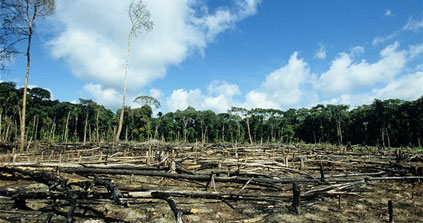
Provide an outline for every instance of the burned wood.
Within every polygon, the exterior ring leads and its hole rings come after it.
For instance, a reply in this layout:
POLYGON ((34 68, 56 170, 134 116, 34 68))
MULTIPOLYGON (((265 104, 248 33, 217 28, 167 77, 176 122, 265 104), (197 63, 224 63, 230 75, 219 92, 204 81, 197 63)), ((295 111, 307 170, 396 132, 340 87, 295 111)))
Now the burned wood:
MULTIPOLYGON (((317 204, 322 205, 328 202, 337 209, 347 209, 352 213, 351 201, 369 194, 374 195, 374 185, 421 185, 421 163, 417 155, 402 150, 400 162, 396 162, 396 150, 368 151, 364 154, 328 146, 303 150, 297 146, 291 146, 289 150, 273 145, 238 146, 210 147, 208 151, 201 147, 162 145, 152 146, 150 164, 147 166, 145 152, 149 150, 149 145, 134 145, 122 144, 122 148, 91 145, 95 147, 73 145, 45 148, 41 151, 17 155, 13 164, 11 154, 0 156, 0 160, 8 161, 0 164, 0 180, 23 182, 38 185, 33 187, 18 186, 10 188, 0 186, 0 207, 16 207, 20 213, 43 213, 37 218, 53 222, 58 218, 67 222, 99 218, 106 222, 125 221, 126 217, 111 211, 109 205, 126 213, 135 208, 140 212, 145 212, 138 207, 147 208, 166 202, 172 211, 174 221, 182 221, 184 214, 192 214, 190 207, 200 207, 200 212, 198 217, 202 221, 210 217, 201 210, 201 204, 213 204, 209 208, 217 204, 231 207, 234 211, 232 221, 268 221, 267 216, 288 205, 289 210, 295 213, 307 212, 317 204), (34 203, 41 203, 47 207, 34 206, 34 203), (219 186, 218 191, 213 190, 216 182, 219 186), (289 167, 285 166, 285 157, 289 162, 289 167), (104 154, 98 163, 100 151, 104 154), (174 167, 170 168, 171 160, 174 160, 174 167), (298 199, 293 195, 299 192, 298 199), (46 185, 39 188, 38 183, 46 185), (46 159, 51 154, 51 161, 46 159), (294 182, 298 190, 294 190, 294 182), (100 207, 107 206, 108 210, 100 207), (60 164, 60 153, 62 157, 60 164)), ((411 195, 416 202, 420 195, 417 189, 412 189, 411 195)), ((216 215, 216 221, 227 222, 229 218, 216 215)), ((349 217, 355 221, 361 221, 366 218, 360 217, 349 217)), ((150 213, 161 213, 162 209, 150 213)), ((126 222, 141 221, 132 219, 126 222)), ((292 215, 295 219, 303 218, 292 215)))
POLYGON ((299 186, 294 181, 293 186, 293 190, 292 188, 293 194, 293 199, 291 207, 290 205, 290 210, 296 214, 301 214, 301 194, 299 186))
POLYGON ((389 223, 393 223, 394 221, 393 211, 393 207, 392 200, 389 200, 388 203, 388 209, 389 223))
POLYGON ((183 223, 182 218, 183 215, 192 214, 196 214, 198 211, 195 209, 191 209, 187 210, 178 208, 175 201, 173 200, 169 194, 161 192, 153 192, 151 193, 152 197, 165 200, 169 205, 171 209, 174 214, 176 221, 176 223, 183 223))

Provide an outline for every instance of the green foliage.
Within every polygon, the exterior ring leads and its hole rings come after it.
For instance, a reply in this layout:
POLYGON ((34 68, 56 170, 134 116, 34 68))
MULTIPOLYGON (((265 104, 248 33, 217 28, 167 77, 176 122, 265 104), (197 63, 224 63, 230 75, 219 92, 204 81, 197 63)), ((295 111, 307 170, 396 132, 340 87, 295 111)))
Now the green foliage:
MULTIPOLYGON (((125 107, 123 129, 123 136, 130 141, 143 141, 151 138, 160 139, 171 142, 229 142, 248 143, 249 139, 247 127, 247 119, 250 126, 251 136, 254 143, 266 142, 293 143, 299 142, 319 145, 328 143, 333 144, 345 144, 364 145, 354 149, 359 150, 373 149, 377 146, 408 146, 421 148, 423 141, 423 97, 413 101, 405 101, 393 99, 383 101, 375 100, 371 105, 363 105, 351 110, 346 105, 317 105, 309 109, 291 109, 284 111, 273 109, 264 109, 258 108, 249 110, 244 108, 231 108, 228 112, 217 114, 210 110, 198 111, 191 107, 166 114, 158 113, 157 117, 153 117, 153 110, 150 105, 157 107, 155 99, 148 96, 142 96, 136 99, 144 105, 140 108, 125 107)), ((91 100, 82 99, 76 104, 51 100, 50 92, 41 88, 33 88, 28 91, 28 100, 27 133, 28 139, 55 142, 83 141, 85 135, 87 142, 96 142, 98 133, 98 141, 112 141, 118 120, 118 115, 91 100)), ((19 115, 20 109, 17 105, 22 96, 21 89, 16 89, 16 84, 9 82, 2 82, 0 86, 0 141, 16 141, 19 134, 19 115)))
POLYGON ((161 106, 159 101, 155 98, 151 96, 147 96, 143 95, 145 96, 139 96, 134 99, 134 103, 135 102, 145 105, 143 104, 152 105, 156 108, 160 108, 161 106))

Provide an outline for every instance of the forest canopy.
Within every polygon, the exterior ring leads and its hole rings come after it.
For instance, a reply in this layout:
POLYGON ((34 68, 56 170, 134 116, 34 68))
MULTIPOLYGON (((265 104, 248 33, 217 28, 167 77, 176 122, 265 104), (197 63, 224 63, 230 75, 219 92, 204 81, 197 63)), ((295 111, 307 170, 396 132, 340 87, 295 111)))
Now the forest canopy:
MULTIPOLYGON (((310 143, 355 144, 390 147, 407 146, 421 146, 423 131, 423 96, 414 101, 406 101, 397 99, 381 100, 375 100, 371 105, 364 105, 351 109, 346 105, 317 105, 311 108, 290 109, 286 110, 254 108, 256 109, 232 108, 228 112, 217 114, 211 110, 199 111, 191 107, 173 112, 153 114, 153 109, 147 104, 139 108, 125 107, 124 114, 125 116, 121 138, 128 141, 144 141, 150 139, 155 139, 170 142, 225 142, 252 143, 268 142, 291 143, 299 142, 310 143)), ((115 113, 91 100, 81 99, 76 104, 52 100, 50 91, 36 87, 28 90, 28 107, 26 136, 29 141, 38 140, 52 142, 95 142, 112 141, 117 127, 119 110, 115 113)), ((0 140, 4 142, 17 142, 19 138, 19 115, 21 111, 19 106, 22 102, 23 88, 17 88, 14 82, 1 82, 0 87, 0 140)))

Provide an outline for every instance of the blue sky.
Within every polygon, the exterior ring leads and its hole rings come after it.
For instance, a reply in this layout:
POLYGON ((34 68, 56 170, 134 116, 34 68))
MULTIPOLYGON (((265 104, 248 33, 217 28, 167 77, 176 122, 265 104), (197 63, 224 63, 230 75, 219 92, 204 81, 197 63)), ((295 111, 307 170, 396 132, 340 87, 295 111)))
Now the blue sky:
MULTIPOLYGON (((131 101, 138 95, 151 95, 158 98, 164 112, 185 109, 189 104, 200 110, 210 109, 222 113, 232 106, 277 108, 281 109, 310 107, 320 103, 343 104, 354 106, 370 103, 376 98, 381 99, 398 98, 406 100, 414 100, 423 95, 423 4, 421 0, 398 1, 394 0, 350 0, 346 1, 328 0, 322 1, 286 0, 144 0, 155 24, 153 31, 141 35, 134 39, 131 51, 128 92, 128 105, 139 106, 131 101)), ((58 0, 56 14, 39 23, 33 45, 29 84, 49 89, 56 99, 63 101, 75 101, 79 98, 90 98, 112 109, 120 107, 129 21, 126 10, 130 1, 79 0, 73 1, 58 0)), ((25 58, 20 56, 9 67, 9 73, 1 74, 1 81, 14 81, 23 86, 25 58)))

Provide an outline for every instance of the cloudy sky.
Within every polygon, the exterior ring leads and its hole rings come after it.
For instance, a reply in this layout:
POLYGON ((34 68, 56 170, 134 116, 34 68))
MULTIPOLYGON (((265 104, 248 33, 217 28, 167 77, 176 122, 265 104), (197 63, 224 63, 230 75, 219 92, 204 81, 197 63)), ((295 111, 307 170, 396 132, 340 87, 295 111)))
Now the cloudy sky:
MULTIPOLYGON (((134 106, 133 98, 139 95, 152 95, 160 100, 164 112, 184 109, 190 105, 201 110, 209 109, 222 113, 232 106, 288 109, 289 108, 310 107, 320 103, 347 104, 353 107, 370 103, 376 98, 381 99, 398 98, 406 100, 414 100, 423 95, 423 4, 421 0, 398 1, 394 0, 371 1, 367 0, 328 0, 322 1, 290 0, 144 0, 154 24, 153 30, 133 38, 129 68, 128 104, 134 106)), ((29 84, 51 90, 55 98, 64 101, 76 101, 80 98, 89 98, 114 110, 119 107, 121 102, 128 34, 130 26, 127 10, 130 0, 58 0, 56 13, 45 21, 39 21, 32 51, 32 63, 29 84)), ((0 81, 16 81, 18 85, 23 85, 26 58, 18 57, 9 67, 9 72, 1 74, 0 81)))

